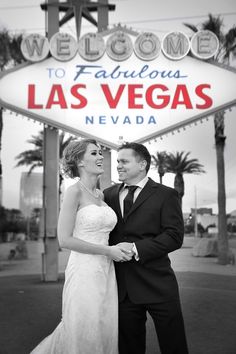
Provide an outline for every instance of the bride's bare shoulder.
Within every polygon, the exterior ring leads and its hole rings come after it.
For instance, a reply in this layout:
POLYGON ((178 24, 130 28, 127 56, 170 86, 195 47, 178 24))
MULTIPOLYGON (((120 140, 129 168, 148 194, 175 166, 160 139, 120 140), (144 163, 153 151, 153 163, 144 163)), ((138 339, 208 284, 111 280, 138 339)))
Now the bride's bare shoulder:
POLYGON ((80 199, 82 192, 81 187, 79 183, 77 182, 73 184, 68 187, 65 192, 65 197, 68 198, 74 198, 78 200, 79 197, 80 199))

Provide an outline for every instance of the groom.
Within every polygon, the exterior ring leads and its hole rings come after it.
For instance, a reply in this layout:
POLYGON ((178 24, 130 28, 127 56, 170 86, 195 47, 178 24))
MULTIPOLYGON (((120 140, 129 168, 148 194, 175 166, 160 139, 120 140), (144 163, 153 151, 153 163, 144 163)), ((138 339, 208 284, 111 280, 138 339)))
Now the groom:
POLYGON ((146 314, 149 313, 154 322, 159 343, 162 354, 187 354, 188 352, 179 295, 178 286, 175 275, 171 267, 168 253, 181 247, 183 240, 183 222, 181 209, 177 192, 173 189, 157 183, 146 176, 151 162, 150 154, 144 145, 136 143, 127 143, 118 148, 118 169, 119 179, 123 184, 113 185, 104 191, 105 201, 116 212, 118 219, 117 225, 110 234, 110 245, 119 244, 122 249, 133 254, 132 261, 115 263, 118 287, 119 305, 119 354, 144 354, 146 337, 146 314))

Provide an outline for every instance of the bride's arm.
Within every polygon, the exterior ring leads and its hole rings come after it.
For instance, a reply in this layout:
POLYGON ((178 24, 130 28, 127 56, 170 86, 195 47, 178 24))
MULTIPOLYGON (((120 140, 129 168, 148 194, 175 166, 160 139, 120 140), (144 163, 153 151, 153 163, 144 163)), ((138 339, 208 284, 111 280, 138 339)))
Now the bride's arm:
POLYGON ((78 202, 81 198, 81 191, 73 185, 67 189, 64 197, 59 216, 58 223, 58 238, 60 247, 68 249, 74 251, 82 253, 91 254, 95 254, 104 255, 114 260, 114 261, 129 260, 130 256, 121 250, 116 246, 112 246, 95 244, 78 239, 73 237, 73 233, 79 202, 78 202))

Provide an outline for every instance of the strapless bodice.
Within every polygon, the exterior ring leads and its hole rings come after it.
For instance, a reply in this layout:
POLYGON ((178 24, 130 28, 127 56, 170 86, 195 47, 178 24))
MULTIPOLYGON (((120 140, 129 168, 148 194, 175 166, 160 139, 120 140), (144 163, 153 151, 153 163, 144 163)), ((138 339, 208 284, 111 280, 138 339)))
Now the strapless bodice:
POLYGON ((108 244, 109 233, 114 227, 117 221, 116 213, 107 205, 99 206, 95 204, 90 204, 85 206, 78 210, 76 217, 75 226, 73 233, 73 237, 81 239, 85 241, 94 243, 98 244, 108 244))

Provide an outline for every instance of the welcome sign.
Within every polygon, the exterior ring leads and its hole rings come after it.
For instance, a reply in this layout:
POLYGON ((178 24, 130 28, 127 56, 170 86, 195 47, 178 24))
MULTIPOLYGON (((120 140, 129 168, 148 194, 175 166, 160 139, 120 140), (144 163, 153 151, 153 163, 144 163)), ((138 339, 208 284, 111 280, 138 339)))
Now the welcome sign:
POLYGON ((32 63, 14 69, 6 73, 0 80, 0 103, 5 107, 76 135, 95 137, 108 147, 117 148, 121 140, 143 142, 163 134, 235 104, 236 81, 234 73, 219 67, 187 55, 190 50, 195 57, 207 59, 215 54, 219 44, 212 33, 201 33, 194 36, 191 41, 182 33, 173 32, 165 36, 162 42, 154 35, 149 33, 138 36, 129 36, 119 28, 105 41, 106 36, 95 34, 87 34, 77 43, 70 35, 57 33, 49 43, 46 38, 36 35, 25 39, 22 45, 22 52, 32 63), (51 57, 45 59, 50 52, 51 57))

